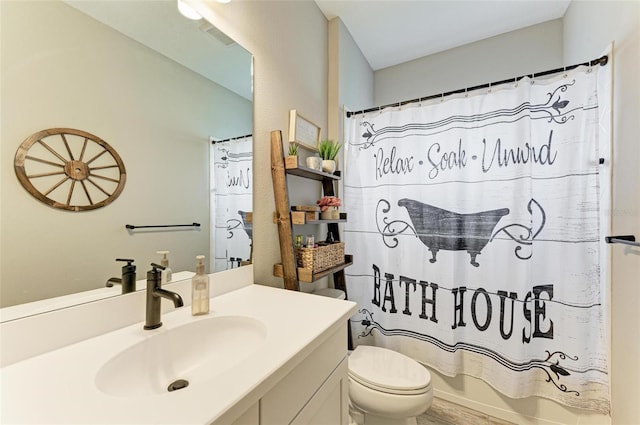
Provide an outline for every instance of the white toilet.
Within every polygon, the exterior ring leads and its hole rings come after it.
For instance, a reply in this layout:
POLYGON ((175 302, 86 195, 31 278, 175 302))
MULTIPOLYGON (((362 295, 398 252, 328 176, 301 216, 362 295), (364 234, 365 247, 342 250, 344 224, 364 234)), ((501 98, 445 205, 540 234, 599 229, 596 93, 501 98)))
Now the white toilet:
MULTIPOLYGON (((431 408, 433 396, 430 374, 427 369, 416 361, 400 353, 381 347, 359 345, 351 352, 348 359, 349 405, 349 413, 352 425, 417 425, 416 417, 431 408)), ((335 289, 325 288, 315 292, 315 294, 334 298, 344 299, 344 292, 335 289)))
POLYGON ((431 384, 431 377, 427 369, 414 360, 400 353, 385 348, 370 346, 358 346, 348 357, 350 413, 351 419, 358 425, 416 425, 416 417, 430 408, 433 396, 433 390, 431 384))

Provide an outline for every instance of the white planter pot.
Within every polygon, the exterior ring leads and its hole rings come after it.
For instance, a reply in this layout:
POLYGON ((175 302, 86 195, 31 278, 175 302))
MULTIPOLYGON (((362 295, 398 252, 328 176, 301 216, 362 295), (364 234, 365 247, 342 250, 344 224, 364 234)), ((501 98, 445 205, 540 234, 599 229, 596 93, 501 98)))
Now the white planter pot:
POLYGON ((322 161, 320 157, 316 156, 311 156, 313 157, 309 157, 306 159, 306 163, 308 168, 320 171, 322 168, 322 161))
POLYGON ((335 172, 336 168, 336 164, 335 160, 322 160, 322 170, 325 172, 333 174, 335 172))
POLYGON ((323 220, 330 220, 334 219, 334 212, 337 212, 339 218, 339 213, 337 209, 337 207, 327 207, 327 209, 326 210, 321 212, 320 217, 323 220))

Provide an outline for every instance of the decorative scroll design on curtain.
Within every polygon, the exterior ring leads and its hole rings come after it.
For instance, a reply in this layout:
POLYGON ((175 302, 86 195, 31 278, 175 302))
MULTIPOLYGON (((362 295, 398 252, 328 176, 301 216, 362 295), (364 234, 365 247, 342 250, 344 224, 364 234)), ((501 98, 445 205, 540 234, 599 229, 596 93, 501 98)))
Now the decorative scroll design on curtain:
POLYGON ((459 350, 465 350, 470 352, 477 353, 490 358, 510 370, 518 372, 536 369, 542 370, 546 374, 547 378, 546 382, 552 383, 557 389, 565 393, 572 393, 578 396, 581 394, 577 391, 568 389, 566 385, 559 382, 562 376, 570 376, 569 367, 561 365, 559 361, 577 361, 579 357, 573 357, 569 356, 565 353, 557 351, 552 353, 545 350, 547 357, 543 359, 532 359, 526 362, 521 363, 517 363, 495 351, 487 349, 483 346, 461 342, 451 345, 443 342, 429 335, 403 329, 387 329, 373 319, 373 313, 365 309, 361 309, 357 312, 364 315, 364 319, 352 318, 351 322, 359 322, 362 326, 361 334, 357 337, 367 337, 375 330, 386 336, 404 336, 419 340, 428 342, 449 353, 453 353, 459 350))
POLYGON ((536 105, 532 105, 528 102, 523 102, 515 107, 495 110, 490 112, 474 114, 469 116, 459 115, 454 115, 438 121, 426 123, 411 123, 400 126, 387 126, 374 131, 374 124, 368 121, 361 122, 365 130, 362 135, 363 141, 354 143, 353 146, 357 146, 361 149, 367 149, 386 139, 401 138, 409 136, 430 136, 456 128, 479 128, 485 126, 516 122, 524 118, 528 118, 532 120, 543 120, 560 124, 564 123, 575 118, 573 113, 583 109, 579 107, 563 111, 569 104, 568 100, 563 99, 562 94, 567 91, 570 86, 575 85, 575 80, 559 86, 552 92, 548 93, 546 102, 536 105))
POLYGON ((345 226, 345 242, 357 255, 347 273, 349 298, 359 303, 361 318, 351 320, 356 342, 384 346, 404 353, 451 377, 460 373, 476 376, 510 397, 546 397, 574 407, 609 412, 607 293, 609 276, 601 272, 603 265, 601 212, 609 209, 608 198, 601 196, 603 187, 609 187, 608 172, 600 172, 599 157, 609 149, 599 101, 609 95, 601 92, 601 72, 582 67, 567 74, 543 80, 520 80, 516 86, 493 87, 491 92, 465 96, 461 95, 402 110, 391 109, 350 118, 347 123, 344 205, 350 220, 345 226))

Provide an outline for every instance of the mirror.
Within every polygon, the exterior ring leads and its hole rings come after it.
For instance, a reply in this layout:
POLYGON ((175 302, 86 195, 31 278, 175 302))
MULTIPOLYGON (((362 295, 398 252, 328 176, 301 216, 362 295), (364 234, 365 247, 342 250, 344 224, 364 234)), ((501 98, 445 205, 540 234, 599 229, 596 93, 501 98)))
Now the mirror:
MULTIPOLYGON (((214 174, 215 147, 227 146, 225 162, 244 164, 225 174, 231 185, 242 182, 244 205, 226 208, 231 212, 225 219, 228 228, 242 217, 238 211, 251 212, 251 162, 251 137, 253 122, 252 89, 252 55, 205 20, 191 21, 178 14, 175 0, 147 1, 67 1, 58 0, 44 2, 0 1, 2 113, 1 119, 0 304, 3 321, 18 317, 7 313, 10 306, 44 304, 38 311, 120 294, 119 284, 107 289, 106 280, 120 276, 123 264, 115 258, 135 259, 138 281, 144 280, 152 262, 160 263, 159 251, 167 250, 172 273, 195 270, 196 254, 208 255, 208 273, 239 264, 235 261, 215 261, 215 246, 224 243, 214 230, 219 224, 215 211, 226 209, 214 202, 215 194, 228 184, 214 174), (72 128, 93 134, 107 142, 119 154, 126 169, 126 184, 117 199, 102 208, 76 212, 54 208, 38 200, 22 187, 14 170, 14 158, 21 143, 34 133, 51 128, 72 128), (124 226, 181 225, 196 223, 200 226, 128 229, 124 226), (215 141, 239 138, 245 142, 240 153, 235 140, 211 144, 215 141)), ((244 238, 242 253, 222 251, 246 264, 250 259, 250 234, 241 227, 233 234, 244 238)), ((25 316, 37 312, 24 309, 25 316)))

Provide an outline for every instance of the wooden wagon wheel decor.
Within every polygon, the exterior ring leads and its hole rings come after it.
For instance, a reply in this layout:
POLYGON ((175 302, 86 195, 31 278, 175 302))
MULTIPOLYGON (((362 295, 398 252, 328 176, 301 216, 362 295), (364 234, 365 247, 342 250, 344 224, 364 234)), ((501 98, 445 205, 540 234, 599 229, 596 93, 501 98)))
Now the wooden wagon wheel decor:
POLYGON ((14 162, 15 172, 21 184, 29 193, 42 202, 56 208, 73 211, 84 211, 100 208, 113 202, 121 193, 125 185, 126 175, 124 164, 118 154, 107 142, 92 134, 79 130, 67 128, 53 128, 37 132, 26 139, 17 150, 14 162))

